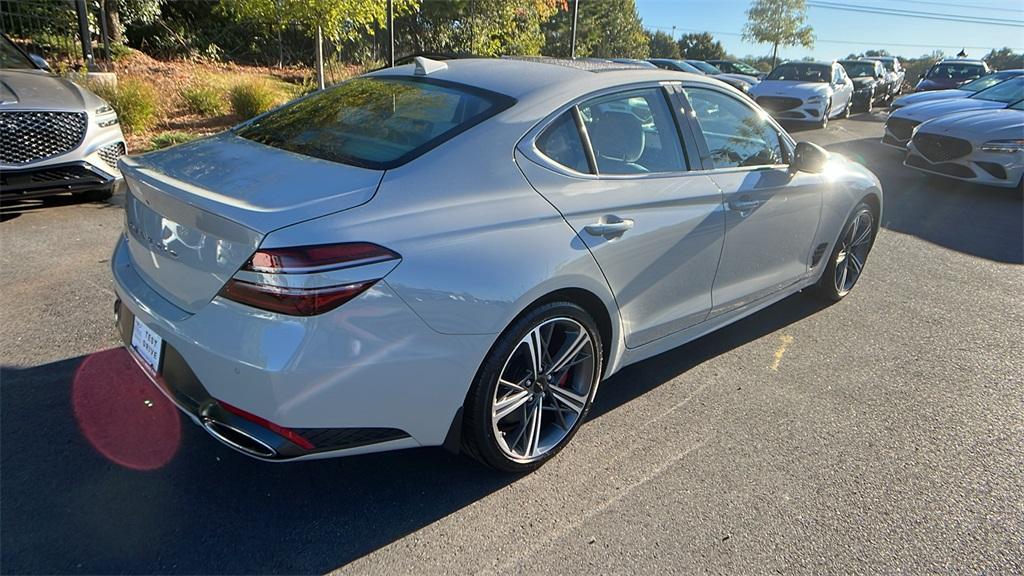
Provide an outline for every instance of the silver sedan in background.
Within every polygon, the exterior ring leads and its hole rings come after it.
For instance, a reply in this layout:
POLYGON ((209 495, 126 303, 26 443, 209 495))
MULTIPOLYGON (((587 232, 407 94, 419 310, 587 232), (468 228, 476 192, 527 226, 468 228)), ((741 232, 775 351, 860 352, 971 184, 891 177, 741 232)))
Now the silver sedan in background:
POLYGON ((876 176, 860 165, 793 139, 745 95, 707 77, 610 63, 530 59, 472 59, 437 62, 419 58, 415 64, 380 70, 305 97, 220 135, 120 161, 127 182, 126 229, 112 256, 118 330, 140 369, 187 415, 226 445, 263 460, 310 459, 420 446, 446 446, 504 471, 534 470, 566 445, 585 419, 600 382, 628 364, 665 352, 809 287, 831 301, 843 298, 860 278, 880 221, 883 194, 876 176))
POLYGON ((5 36, 0 35, 0 199, 9 200, 72 193, 90 200, 100 200, 109 198, 120 177, 116 162, 127 150, 115 111, 108 103, 80 85, 51 73, 42 66, 43 62, 26 55, 5 36))

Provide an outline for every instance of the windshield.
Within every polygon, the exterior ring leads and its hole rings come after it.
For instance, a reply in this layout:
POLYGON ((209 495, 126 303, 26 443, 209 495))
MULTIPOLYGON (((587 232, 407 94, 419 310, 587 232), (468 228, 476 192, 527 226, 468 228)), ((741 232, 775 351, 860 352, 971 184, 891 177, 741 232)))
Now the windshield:
POLYGON ((958 89, 974 92, 980 91, 996 85, 1008 79, 1016 76, 1016 74, 1002 74, 996 73, 985 76, 961 85, 958 89))
POLYGON ((832 73, 830 67, 826 65, 810 63, 788 63, 779 66, 768 75, 767 80, 810 82, 828 83, 832 77, 832 73))
POLYGON ((981 65, 973 63, 941 63, 932 67, 927 74, 926 78, 932 80, 965 80, 980 77, 985 71, 981 65))
POLYGON ((1003 82, 984 90, 974 93, 970 98, 1000 102, 1008 104, 1024 98, 1024 78, 1018 77, 1003 82))
POLYGON ((0 36, 0 69, 36 69, 36 66, 17 49, 7 38, 0 36))
POLYGON ((315 94, 272 112, 237 130, 239 136, 278 148, 322 159, 376 169, 388 169, 408 161, 515 103, 511 98, 453 83, 390 77, 364 77, 349 81, 315 94))
POLYGON ((875 73, 875 62, 861 61, 842 61, 840 63, 845 69, 849 77, 873 77, 875 73))
POLYGON ((710 75, 717 75, 722 73, 722 71, 714 66, 705 62, 701 61, 693 60, 688 60, 687 63, 699 69, 700 71, 710 75))
POLYGON ((733 62, 731 65, 741 73, 746 75, 755 76, 759 75, 762 72, 745 63, 741 62, 733 62))

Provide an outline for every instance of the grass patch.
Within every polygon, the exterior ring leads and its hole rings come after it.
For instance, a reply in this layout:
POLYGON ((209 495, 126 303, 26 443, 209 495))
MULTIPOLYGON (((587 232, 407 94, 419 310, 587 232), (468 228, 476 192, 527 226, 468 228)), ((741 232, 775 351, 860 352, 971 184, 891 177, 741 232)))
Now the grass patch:
POLYGON ((160 117, 160 109, 155 91, 147 84, 138 79, 123 79, 116 84, 105 82, 94 82, 90 84, 90 89, 112 106, 117 113, 122 128, 129 133, 144 132, 156 124, 160 117))
POLYGON ((223 89, 207 84, 195 84, 181 88, 179 95, 188 111, 206 117, 213 117, 223 115, 227 110, 223 89))
POLYGON ((232 111, 242 119, 246 120, 268 111, 285 101, 287 97, 278 86, 263 78, 253 78, 238 82, 231 87, 228 93, 232 111))
POLYGON ((198 135, 179 131, 162 132, 155 136, 150 140, 150 144, 147 151, 152 151, 173 146, 191 141, 199 137, 198 135))

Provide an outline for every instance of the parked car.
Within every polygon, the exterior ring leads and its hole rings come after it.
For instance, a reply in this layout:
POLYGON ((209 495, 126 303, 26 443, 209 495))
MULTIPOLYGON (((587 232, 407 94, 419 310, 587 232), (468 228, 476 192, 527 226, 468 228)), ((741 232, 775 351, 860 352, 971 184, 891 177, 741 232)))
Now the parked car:
POLYGON ((964 84, 954 89, 928 91, 924 92, 917 92, 901 96, 891 103, 890 108, 894 110, 907 106, 920 103, 957 98, 965 98, 981 90, 988 88, 1008 79, 1024 75, 1024 69, 1014 69, 995 72, 964 84))
POLYGON ((812 62, 786 62, 778 66, 759 84, 751 89, 750 94, 764 109, 780 120, 817 123, 819 127, 825 127, 830 118, 849 116, 854 89, 853 83, 838 63, 812 62))
POLYGON ((981 60, 951 59, 945 59, 933 65, 925 72, 920 75, 920 79, 915 88, 915 92, 922 92, 934 90, 943 90, 956 88, 968 82, 989 74, 991 71, 986 63, 981 60))
POLYGON ((767 74, 757 69, 750 65, 740 61, 720 60, 706 60, 707 63, 714 66, 725 73, 732 74, 738 74, 753 77, 759 81, 764 79, 767 74))
POLYGON ((894 98, 902 93, 905 80, 906 71, 898 57, 890 56, 883 56, 881 57, 865 57, 864 60, 871 60, 881 62, 886 72, 885 82, 889 90, 889 99, 894 98))
POLYGON ((614 58, 609 61, 622 64, 629 64, 641 67, 648 68, 656 68, 656 66, 650 62, 644 60, 623 58, 614 58))
POLYGON ((90 200, 108 199, 121 176, 115 163, 127 150, 115 111, 108 104, 90 91, 71 81, 50 73, 41 58, 31 58, 5 36, 0 35, 0 199, 9 200, 40 197, 68 193, 90 200))
POLYGON ((851 107, 870 112, 876 102, 883 103, 890 97, 885 84, 885 71, 881 62, 860 60, 843 60, 839 62, 853 83, 854 87, 853 99, 851 107))
POLYGON ((564 447, 585 419, 600 382, 628 365, 685 343, 809 287, 830 300, 842 299, 859 280, 881 218, 882 189, 869 169, 808 143, 797 143, 747 97, 706 77, 565 60, 473 59, 438 62, 421 59, 416 64, 382 70, 321 90, 219 135, 120 161, 127 182, 125 231, 112 256, 118 329, 130 354, 158 388, 186 414, 227 446, 265 460, 311 459, 411 447, 445 445, 505 471, 533 470, 564 447))
POLYGON ((999 187, 1024 189, 1024 101, 1018 101, 1003 109, 970 111, 946 115, 923 123, 917 127, 909 144, 905 165, 920 171, 965 181, 999 187))
POLYGON ((684 61, 697 68, 707 75, 714 76, 719 79, 737 87, 732 81, 737 81, 745 83, 748 88, 759 83, 759 79, 755 76, 740 74, 725 73, 716 67, 706 62, 699 60, 689 59, 684 61))
POLYGON ((978 92, 967 98, 942 100, 922 103, 904 107, 891 113, 885 124, 882 143, 900 149, 905 150, 915 128, 923 122, 949 114, 974 110, 988 110, 1004 108, 1013 103, 1024 98, 1024 76, 1010 79, 978 92))
POLYGON ((719 74, 715 75, 711 74, 687 61, 674 59, 665 59, 656 58, 647 61, 659 68, 702 75, 708 75, 743 92, 748 92, 751 85, 748 82, 734 78, 728 75, 719 74))

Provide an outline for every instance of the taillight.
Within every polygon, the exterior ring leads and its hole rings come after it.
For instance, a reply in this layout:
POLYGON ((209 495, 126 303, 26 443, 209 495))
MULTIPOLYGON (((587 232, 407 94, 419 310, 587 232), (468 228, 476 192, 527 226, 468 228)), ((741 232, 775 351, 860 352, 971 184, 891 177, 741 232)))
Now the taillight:
POLYGON ((294 287, 283 281, 273 282, 276 275, 312 275, 395 260, 401 257, 395 252, 371 243, 344 243, 258 250, 241 269, 221 290, 220 296, 257 308, 294 316, 311 316, 329 311, 351 300, 374 285, 384 274, 330 286, 294 287))

